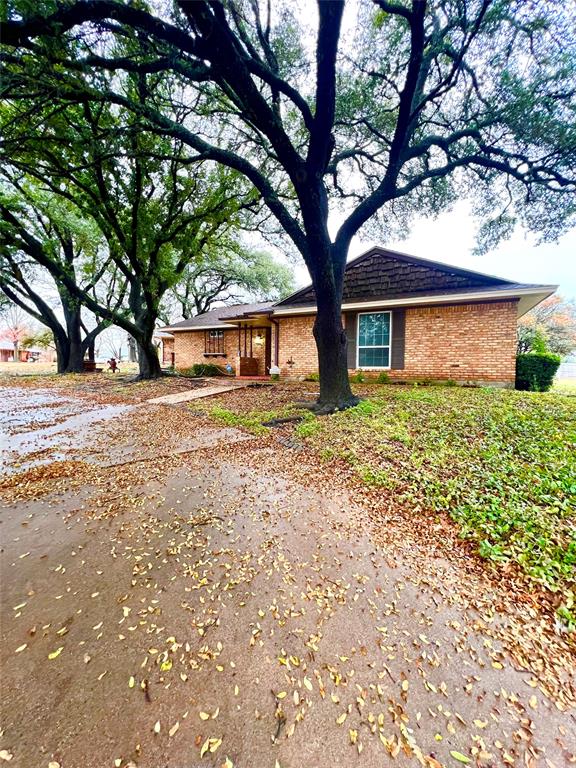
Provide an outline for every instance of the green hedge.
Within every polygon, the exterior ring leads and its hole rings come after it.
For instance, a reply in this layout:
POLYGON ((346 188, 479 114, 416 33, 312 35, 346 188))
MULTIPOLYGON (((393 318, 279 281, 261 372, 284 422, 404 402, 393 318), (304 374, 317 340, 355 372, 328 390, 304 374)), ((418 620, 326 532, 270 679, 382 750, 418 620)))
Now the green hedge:
POLYGON ((516 389, 521 390, 545 392, 551 388, 554 377, 560 364, 560 356, 549 353, 529 353, 518 355, 516 359, 516 389))
POLYGON ((217 376, 230 375, 221 367, 211 363, 203 363, 199 364, 195 364, 187 368, 179 368, 178 371, 181 375, 195 377, 212 377, 217 376))

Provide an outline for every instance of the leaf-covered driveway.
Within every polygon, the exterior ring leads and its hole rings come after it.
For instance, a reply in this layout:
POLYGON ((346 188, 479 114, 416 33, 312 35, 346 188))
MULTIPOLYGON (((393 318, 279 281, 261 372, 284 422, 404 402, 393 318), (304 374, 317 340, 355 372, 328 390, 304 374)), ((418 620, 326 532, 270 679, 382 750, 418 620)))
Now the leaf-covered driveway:
MULTIPOLYGON (((574 759, 574 690, 569 646, 546 625, 527 595, 513 595, 466 561, 466 553, 433 544, 391 514, 376 532, 373 514, 334 477, 319 475, 300 453, 274 436, 251 438, 238 431, 213 425, 206 417, 179 408, 130 406, 119 413, 93 412, 94 428, 70 421, 56 446, 54 424, 63 423, 58 392, 42 394, 52 429, 47 451, 59 449, 58 460, 5 476, 2 492, 2 610, 1 643, 3 729, 0 762, 27 768, 88 768, 97 766, 283 768, 401 765, 562 766, 574 759)), ((32 443, 19 440, 20 459, 38 456, 43 424, 36 418, 32 443)), ((96 405, 68 394, 65 419, 96 405)), ((29 393, 15 392, 4 401, 22 417, 29 393)))

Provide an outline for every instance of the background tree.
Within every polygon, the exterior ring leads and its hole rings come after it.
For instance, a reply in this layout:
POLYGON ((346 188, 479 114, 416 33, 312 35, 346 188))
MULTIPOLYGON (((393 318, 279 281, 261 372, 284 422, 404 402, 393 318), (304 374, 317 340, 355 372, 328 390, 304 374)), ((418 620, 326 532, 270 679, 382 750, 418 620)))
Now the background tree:
POLYGON ((13 180, 4 168, 5 184, 0 190, 0 289, 15 305, 49 329, 54 339, 58 373, 82 372, 84 356, 93 349, 96 337, 110 324, 109 320, 82 310, 82 303, 61 278, 64 273, 68 282, 74 284, 79 292, 88 294, 111 311, 123 306, 126 285, 103 252, 105 242, 93 220, 86 218, 63 197, 45 190, 32 180, 13 180))
POLYGON ((53 333, 48 328, 44 329, 39 328, 31 330, 30 334, 23 339, 21 345, 25 349, 32 349, 34 348, 44 350, 52 349, 52 350, 56 351, 55 339, 53 333))
POLYGON ((260 193, 270 212, 307 264, 316 294, 317 312, 314 328, 320 371, 320 408, 327 410, 356 403, 348 383, 345 336, 341 320, 343 277, 351 239, 369 220, 379 220, 386 232, 398 225, 403 229, 415 210, 433 215, 461 196, 474 196, 484 245, 490 245, 509 234, 517 220, 551 239, 573 223, 576 210, 575 10, 572 4, 487 0, 405 0, 379 0, 345 4, 344 0, 318 3, 315 29, 305 28, 287 3, 268 3, 263 14, 259 1, 177 0, 172 8, 143 6, 111 0, 57 3, 47 16, 8 20, 1 31, 6 53, 5 93, 13 99, 24 90, 58 92, 73 100, 100 100, 130 109, 153 128, 186 144, 203 160, 212 159, 244 175, 260 193), (109 83, 102 89, 78 82, 78 71, 162 71, 181 83, 181 105, 194 104, 195 115, 179 120, 174 101, 138 100, 109 83), (116 35, 132 40, 131 55, 117 56, 108 41, 116 35), (62 49, 73 29, 74 55, 62 49), (345 6, 348 33, 341 35, 345 6))
POLYGON ((294 290, 294 277, 292 268, 278 262, 268 252, 254 251, 231 239, 228 244, 222 243, 214 252, 204 255, 202 259, 188 265, 180 281, 169 293, 164 305, 163 314, 167 322, 174 319, 177 315, 185 319, 210 311, 215 303, 228 304, 255 301, 275 301, 288 295, 294 290))
POLYGON ((12 345, 13 351, 13 362, 19 362, 19 351, 22 341, 27 338, 30 332, 26 316, 16 305, 4 304, 2 312, 0 316, 0 339, 8 342, 12 345))
POLYGON ((518 354, 536 351, 543 346, 550 352, 565 356, 576 350, 576 302, 566 299, 559 295, 553 295, 546 299, 520 319, 518 325, 518 354))

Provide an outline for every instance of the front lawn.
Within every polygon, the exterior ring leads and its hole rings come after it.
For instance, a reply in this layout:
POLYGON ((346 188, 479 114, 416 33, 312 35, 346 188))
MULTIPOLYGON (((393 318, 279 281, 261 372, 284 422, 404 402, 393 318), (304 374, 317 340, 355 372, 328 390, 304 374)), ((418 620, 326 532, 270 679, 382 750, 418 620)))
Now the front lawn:
MULTIPOLYGON (((307 419, 294 428, 295 435, 325 462, 346 460, 361 481, 394 496, 398 504, 414 509, 416 515, 447 512, 459 526, 461 536, 474 542, 479 555, 502 564, 514 561, 527 576, 554 591, 563 591, 561 615, 568 624, 573 620, 571 597, 576 569, 576 399, 562 395, 428 386, 362 386, 356 389, 367 397, 355 408, 327 417, 307 419)), ((258 423, 258 393, 250 393, 250 408, 233 393, 214 415, 222 417, 222 406, 244 417, 248 409, 251 426, 258 423)), ((269 417, 274 391, 267 390, 261 416, 269 417)), ((294 400, 301 393, 291 390, 294 400)))

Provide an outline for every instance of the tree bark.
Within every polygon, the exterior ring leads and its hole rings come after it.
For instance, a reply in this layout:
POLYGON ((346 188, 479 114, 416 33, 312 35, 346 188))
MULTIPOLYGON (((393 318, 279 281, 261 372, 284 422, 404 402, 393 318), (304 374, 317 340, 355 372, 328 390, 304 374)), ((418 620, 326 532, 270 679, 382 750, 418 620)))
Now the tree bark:
POLYGON ((148 339, 144 337, 136 339, 137 345, 139 369, 139 379, 152 379, 161 377, 163 375, 157 349, 153 343, 151 333, 148 339))
MULTIPOLYGON (((310 269, 316 296, 317 312, 313 330, 317 348, 319 368, 320 391, 316 410, 321 413, 327 413, 348 408, 357 404, 360 400, 352 392, 349 380, 347 361, 347 338, 343 327, 341 306, 344 268, 346 255, 333 253, 334 246, 325 245, 323 249, 325 253, 324 258, 315 260, 310 269)), ((317 258, 319 247, 316 242, 313 246, 317 258)))
POLYGON ((83 372, 84 346, 82 343, 81 328, 81 308, 78 302, 69 296, 67 301, 62 301, 68 341, 68 357, 63 373, 78 373, 83 372))

